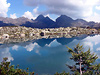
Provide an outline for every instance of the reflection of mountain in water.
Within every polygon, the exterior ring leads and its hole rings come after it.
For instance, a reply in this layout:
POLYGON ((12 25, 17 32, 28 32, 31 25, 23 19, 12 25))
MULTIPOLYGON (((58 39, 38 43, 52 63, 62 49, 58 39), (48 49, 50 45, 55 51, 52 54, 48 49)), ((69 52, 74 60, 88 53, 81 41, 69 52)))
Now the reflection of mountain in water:
MULTIPOLYGON (((83 35, 79 36, 71 38, 55 38, 57 41, 57 42, 63 44, 61 45, 65 45, 73 41, 74 39, 81 40, 87 37, 87 35, 83 35)), ((34 41, 39 44, 38 45, 42 46, 42 47, 46 45, 46 44, 50 44, 54 39, 54 38, 52 39, 42 39, 34 41)))
MULTIPOLYGON (((74 39, 81 40, 87 37, 87 35, 83 35, 75 37, 71 38, 59 38, 45 39, 44 38, 42 39, 30 41, 25 42, 13 43, 6 44, 6 43, 0 46, 0 47, 5 48, 6 47, 10 47, 16 45, 25 46, 31 44, 29 43, 33 43, 36 42, 39 46, 44 47, 47 43, 49 45, 52 41, 56 39, 58 43, 63 44, 61 45, 65 45, 73 41, 74 39)), ((92 36, 94 36, 93 34, 92 36)))
POLYGON ((38 42, 38 46, 39 45, 42 47, 46 45, 46 44, 50 44, 54 39, 55 38, 51 39, 40 39, 35 41, 37 44, 38 42))
POLYGON ((34 71, 40 75, 45 74, 47 75, 47 73, 50 75, 52 75, 57 72, 67 71, 67 72, 69 71, 68 67, 65 66, 65 64, 69 64, 71 65, 75 62, 73 62, 69 59, 71 55, 67 52, 67 48, 64 46, 66 45, 71 48, 75 47, 75 44, 79 42, 80 41, 85 47, 85 50, 87 50, 86 48, 89 48, 86 46, 90 46, 91 51, 93 51, 97 54, 99 58, 98 58, 97 62, 100 62, 100 40, 99 42, 100 35, 94 35, 96 36, 92 35, 92 36, 83 35, 81 36, 70 38, 63 38, 43 39, 30 41, 18 43, 8 44, 4 44, 0 46, 0 58, 1 56, 0 61, 4 56, 5 58, 5 56, 9 58, 9 61, 13 61, 10 63, 14 65, 20 64, 22 69, 26 69, 26 67, 29 67, 30 70, 28 71, 34 71))
MULTIPOLYGON (((83 36, 80 36, 72 38, 60 38, 46 39, 42 39, 30 41, 17 43, 11 43, 7 44, 7 43, 0 45, 0 53, 3 53, 5 54, 4 57, 6 56, 9 55, 8 57, 10 57, 9 61, 10 60, 14 59, 11 57, 10 51, 9 53, 9 48, 11 48, 11 46, 13 50, 18 50, 19 47, 22 47, 28 51, 34 51, 39 48, 46 47, 51 47, 49 48, 55 47, 55 48, 62 45, 66 45, 72 42, 74 39, 81 40, 87 37, 86 35, 81 35, 83 36), (7 54, 8 55, 6 55, 6 54, 7 54)), ((38 49, 36 52, 37 53, 39 53, 38 49)), ((4 56, 2 54, 0 55, 4 56)), ((3 58, 3 57, 2 56, 2 58, 3 58)))

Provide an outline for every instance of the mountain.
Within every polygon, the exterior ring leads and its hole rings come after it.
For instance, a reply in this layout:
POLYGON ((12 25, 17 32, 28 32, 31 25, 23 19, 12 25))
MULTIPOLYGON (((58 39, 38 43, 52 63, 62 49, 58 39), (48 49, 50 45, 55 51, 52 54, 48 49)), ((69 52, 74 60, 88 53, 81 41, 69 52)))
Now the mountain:
MULTIPOLYGON (((6 24, 19 25, 24 24, 28 21, 31 22, 33 21, 27 18, 23 17, 21 17, 16 19, 8 18, 0 17, 0 21, 6 24)), ((1 27, 1 22, 0 25, 1 27)))
POLYGON ((55 24, 55 22, 48 17, 44 17, 43 15, 39 15, 35 20, 31 20, 34 22, 25 22, 27 23, 20 25, 23 26, 35 28, 53 28, 55 24))
POLYGON ((62 15, 56 19, 56 26, 59 27, 68 27, 73 26, 71 24, 73 21, 73 19, 65 15, 62 15))
POLYGON ((2 21, 0 21, 0 27, 7 26, 16 26, 13 24, 9 23, 5 23, 2 21))
POLYGON ((46 18, 42 15, 39 15, 35 20, 36 21, 42 21, 46 18))
POLYGON ((54 27, 55 23, 55 22, 48 17, 44 17, 43 15, 40 15, 34 20, 38 23, 36 24, 44 27, 42 28, 47 28, 50 27, 48 28, 54 27))
POLYGON ((66 27, 87 27, 90 26, 88 27, 100 28, 100 23, 96 23, 92 21, 91 22, 87 22, 87 21, 83 19, 79 19, 73 20, 72 18, 65 15, 62 15, 55 20, 57 21, 54 21, 48 17, 44 17, 43 15, 39 15, 35 20, 31 19, 31 20, 27 18, 23 17, 21 17, 16 19, 8 18, 0 17, 0 24, 1 28, 3 26, 23 26, 35 28, 51 28, 66 27))
POLYGON ((75 20, 71 23, 72 26, 79 27, 86 27, 90 25, 87 24, 88 22, 82 19, 77 19, 75 20))

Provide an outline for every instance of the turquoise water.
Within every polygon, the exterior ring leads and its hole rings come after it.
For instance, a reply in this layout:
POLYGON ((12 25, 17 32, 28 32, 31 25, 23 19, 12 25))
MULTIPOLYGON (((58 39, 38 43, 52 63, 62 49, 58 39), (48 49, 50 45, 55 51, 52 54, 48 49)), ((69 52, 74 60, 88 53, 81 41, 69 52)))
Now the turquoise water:
POLYGON ((0 63, 4 57, 8 57, 9 61, 11 61, 11 65, 15 65, 19 64, 21 69, 26 69, 28 66, 29 70, 29 71, 33 71, 38 74, 41 75, 48 75, 46 74, 52 75, 57 72, 61 72, 63 71, 70 72, 70 71, 66 65, 66 64, 73 65, 74 63, 73 61, 69 59, 71 55, 67 52, 67 50, 66 46, 70 47, 71 48, 72 48, 77 44, 79 43, 84 45, 84 51, 89 49, 87 48, 90 48, 92 53, 93 53, 97 54, 99 58, 98 59, 96 62, 96 63, 100 63, 100 35, 91 35, 93 36, 82 35, 82 36, 70 38, 59 38, 47 39, 43 39, 31 41, 20 43, 6 44, 0 45, 0 63))

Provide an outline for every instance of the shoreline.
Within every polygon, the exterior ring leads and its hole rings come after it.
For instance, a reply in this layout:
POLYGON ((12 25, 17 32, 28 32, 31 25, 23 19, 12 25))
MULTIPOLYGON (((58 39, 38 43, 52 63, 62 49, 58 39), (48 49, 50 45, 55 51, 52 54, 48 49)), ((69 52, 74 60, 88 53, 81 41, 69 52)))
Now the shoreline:
POLYGON ((47 38, 45 39, 52 38, 62 38, 60 37, 71 38, 77 36, 79 36, 85 34, 89 35, 94 34, 99 34, 99 31, 97 29, 91 28, 84 28, 76 27, 72 27, 62 28, 64 27, 56 28, 47 28, 43 29, 33 28, 28 27, 30 28, 24 27, 19 26, 17 27, 0 27, 0 43, 4 43, 6 41, 10 40, 11 42, 11 39, 16 40, 17 40, 17 41, 13 41, 16 42, 20 42, 21 41, 20 40, 24 41, 34 40, 38 39, 47 38), (19 39, 20 39, 19 41, 18 40, 19 39))

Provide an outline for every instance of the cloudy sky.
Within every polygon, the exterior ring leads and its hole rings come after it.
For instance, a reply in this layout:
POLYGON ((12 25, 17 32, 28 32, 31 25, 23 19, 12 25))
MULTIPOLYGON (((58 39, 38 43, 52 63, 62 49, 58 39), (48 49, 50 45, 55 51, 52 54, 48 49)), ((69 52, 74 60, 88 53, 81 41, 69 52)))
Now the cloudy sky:
POLYGON ((43 14, 44 16, 48 16, 53 19, 55 19, 59 16, 62 15, 66 15, 73 18, 74 19, 80 18, 84 19, 88 21, 93 21, 100 22, 100 0, 0 0, 0 16, 3 17, 10 17, 14 19, 20 17, 24 16, 25 17, 29 18, 30 19, 35 19, 39 14, 43 14))

